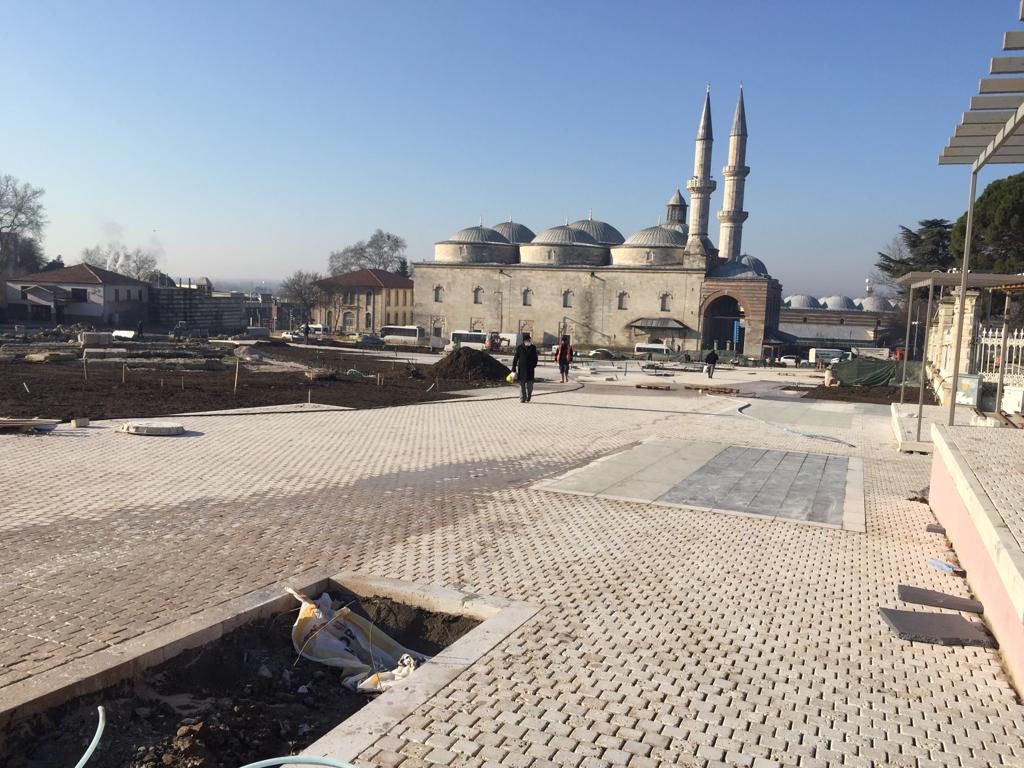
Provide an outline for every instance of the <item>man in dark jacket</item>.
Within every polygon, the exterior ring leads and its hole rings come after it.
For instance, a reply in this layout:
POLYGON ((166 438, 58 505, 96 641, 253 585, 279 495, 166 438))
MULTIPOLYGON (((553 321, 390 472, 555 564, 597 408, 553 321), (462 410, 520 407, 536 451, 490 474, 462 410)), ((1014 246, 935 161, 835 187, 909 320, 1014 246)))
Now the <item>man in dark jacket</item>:
POLYGON ((517 374, 521 389, 521 402, 531 402, 535 377, 535 370, 538 363, 538 351, 532 341, 530 334, 524 334, 522 343, 518 345, 515 351, 511 367, 513 372, 517 374))
POLYGON ((713 378, 714 370, 719 358, 715 351, 713 350, 705 357, 705 362, 709 379, 713 378))

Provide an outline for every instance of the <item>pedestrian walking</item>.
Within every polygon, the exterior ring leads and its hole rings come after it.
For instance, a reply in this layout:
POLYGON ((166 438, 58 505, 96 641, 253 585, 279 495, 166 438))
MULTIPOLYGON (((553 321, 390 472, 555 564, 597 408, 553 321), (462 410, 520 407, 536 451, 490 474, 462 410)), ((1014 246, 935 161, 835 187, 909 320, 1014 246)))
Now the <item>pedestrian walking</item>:
POLYGON ((568 335, 563 335, 555 353, 555 359, 558 364, 561 377, 561 383, 568 383, 570 366, 575 353, 568 335))
POLYGON ((521 390, 521 402, 529 402, 532 398, 535 376, 535 370, 538 363, 539 353, 533 342, 530 334, 526 333, 515 351, 512 362, 512 370, 517 376, 521 390))
POLYGON ((135 336, 135 340, 140 341, 144 341, 143 328, 143 321, 140 320, 137 325, 136 333, 135 336))
POLYGON ((304 342, 307 346, 309 343, 309 338, 310 328, 308 322, 306 322, 303 327, 304 342))
POLYGON ((709 379, 713 378, 714 370, 719 358, 716 352, 713 350, 705 357, 705 364, 708 376, 709 379))

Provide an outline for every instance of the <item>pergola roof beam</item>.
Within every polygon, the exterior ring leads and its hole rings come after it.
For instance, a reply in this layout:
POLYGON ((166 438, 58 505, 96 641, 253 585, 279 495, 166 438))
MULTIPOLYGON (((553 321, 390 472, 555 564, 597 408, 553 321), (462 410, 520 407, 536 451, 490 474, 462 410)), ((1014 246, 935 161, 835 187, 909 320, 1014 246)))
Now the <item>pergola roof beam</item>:
POLYGON ((970 110, 1003 110, 1007 109, 1014 110, 1024 102, 1024 95, 987 95, 983 96, 972 96, 970 110))
POLYGON ((1009 31, 1004 34, 1003 50, 1007 51, 1024 50, 1024 31, 1009 31))
POLYGON ((955 130, 954 135, 958 137, 967 136, 986 136, 990 137, 995 135, 1000 130, 1000 125, 994 124, 975 124, 966 126, 962 125, 957 125, 955 130))
POLYGON ((986 110, 975 112, 964 112, 961 124, 996 124, 1003 125, 1014 114, 1014 110, 1010 109, 1004 110, 986 110))
MULTIPOLYGON (((952 137, 949 142, 948 147, 975 147, 979 150, 987 146, 990 141, 987 137, 982 136, 972 137, 952 137)), ((1006 140, 1003 146, 1020 146, 1024 147, 1024 136, 1013 136, 1006 140)))
POLYGON ((1024 56, 1008 56, 1004 57, 993 57, 990 66, 990 74, 1017 74, 1024 73, 1024 56))
POLYGON ((1006 77, 1004 78, 983 78, 980 80, 979 93, 983 94, 1024 93, 1024 77, 1006 77))

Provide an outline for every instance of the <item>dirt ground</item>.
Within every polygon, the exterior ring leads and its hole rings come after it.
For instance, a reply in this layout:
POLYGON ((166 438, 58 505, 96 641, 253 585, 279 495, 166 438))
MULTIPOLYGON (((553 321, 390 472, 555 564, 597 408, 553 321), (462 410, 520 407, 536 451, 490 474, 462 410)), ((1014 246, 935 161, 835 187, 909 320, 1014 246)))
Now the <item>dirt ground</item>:
MULTIPOLYGON (((14 725, 3 737, 0 764, 10 768, 38 768, 76 765, 96 729, 98 704, 106 708, 107 724, 98 749, 89 762, 89 768, 233 768, 253 761, 297 753, 356 712, 371 699, 341 686, 342 672, 296 656, 290 634, 294 613, 287 613, 250 623, 207 646, 184 653, 162 665, 148 670, 136 679, 72 701, 45 714, 14 725)), ((478 623, 461 617, 440 616, 381 598, 353 606, 403 645, 432 656, 478 623)))
MULTIPOLYGON (((813 387, 785 387, 786 390, 803 392, 803 398, 848 402, 855 402, 877 404, 888 404, 900 401, 900 386, 877 386, 873 387, 857 386, 827 387, 823 385, 813 387)), ((907 386, 903 397, 905 402, 916 403, 919 395, 919 388, 907 386)), ((939 404, 930 387, 926 386, 924 404, 929 405, 939 404)))
MULTIPOLYGON (((34 417, 67 420, 80 415, 91 419, 134 418, 231 408, 292 404, 311 400, 315 403, 362 408, 380 407, 449 399, 451 390, 467 388, 464 382, 433 382, 404 365, 386 361, 374 362, 364 356, 352 356, 357 359, 344 361, 364 373, 383 373, 383 386, 374 379, 343 375, 337 379, 309 382, 302 371, 262 372, 243 363, 237 396, 233 394, 234 368, 229 364, 219 371, 178 371, 130 368, 123 384, 121 366, 90 365, 86 382, 81 362, 36 364, 17 361, 0 364, 0 417, 34 417)), ((274 356, 294 359, 307 350, 274 350, 274 356)), ((309 360, 319 367, 319 361, 309 360)))

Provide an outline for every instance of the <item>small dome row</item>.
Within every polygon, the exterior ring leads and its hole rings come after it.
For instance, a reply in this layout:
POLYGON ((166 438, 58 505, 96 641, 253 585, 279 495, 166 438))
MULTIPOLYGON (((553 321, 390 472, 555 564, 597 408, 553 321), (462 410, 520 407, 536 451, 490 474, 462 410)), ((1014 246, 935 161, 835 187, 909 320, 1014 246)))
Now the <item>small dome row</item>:
POLYGON ((799 294, 784 298, 784 307, 792 309, 846 311, 891 312, 894 308, 890 302, 882 297, 872 296, 854 300, 846 296, 836 295, 819 298, 803 294, 799 294))

